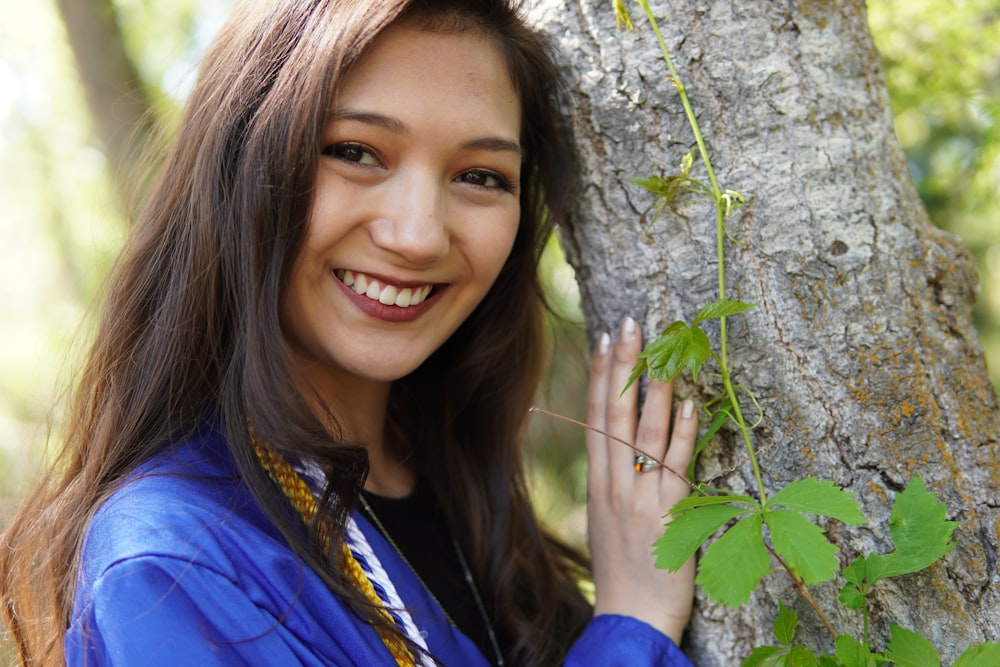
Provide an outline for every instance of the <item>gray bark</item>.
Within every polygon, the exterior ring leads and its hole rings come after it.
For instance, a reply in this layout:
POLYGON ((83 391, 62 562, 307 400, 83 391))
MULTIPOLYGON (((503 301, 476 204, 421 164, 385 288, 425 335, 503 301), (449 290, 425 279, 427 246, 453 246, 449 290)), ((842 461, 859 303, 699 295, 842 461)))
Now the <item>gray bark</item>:
MULTIPOLYGON (((997 565, 1000 488, 1000 413, 970 316, 978 279, 973 262, 957 240, 930 225, 894 135, 886 87, 862 0, 819 2, 663 1, 651 3, 697 113, 722 186, 743 192, 748 204, 728 219, 727 286, 730 297, 761 304, 747 314, 730 318, 730 359, 736 382, 753 390, 763 406, 766 420, 754 433, 770 490, 812 474, 856 492, 873 524, 870 530, 830 524, 827 533, 841 547, 844 565, 861 552, 888 550, 890 500, 917 473, 960 520, 955 551, 927 571, 879 583, 875 594, 876 632, 884 631, 888 621, 926 633, 949 663, 970 643, 1000 637, 1000 578, 997 565)), ((577 225, 562 231, 567 253, 577 272, 589 331, 612 330, 623 315, 635 316, 654 335, 675 319, 689 320, 717 295, 714 214, 711 202, 686 195, 647 230, 652 197, 628 179, 673 172, 694 141, 650 30, 636 3, 629 3, 637 30, 617 30, 611 0, 539 0, 534 16, 560 46, 576 102, 575 119, 585 170, 577 225)), ((768 576, 747 605, 734 611, 699 597, 686 642, 691 659, 701 667, 736 665, 754 646, 775 642, 770 629, 779 600, 798 608, 809 645, 828 650, 830 637, 780 572, 768 576)), ((701 461, 699 477, 711 478, 742 460, 742 447, 731 432, 723 432, 701 461)), ((827 583, 813 592, 841 632, 860 627, 860 617, 836 604, 837 587, 827 583)), ((717 380, 707 372, 681 390, 704 401, 720 392, 717 380)), ((748 464, 715 482, 741 492, 754 487, 748 464)))

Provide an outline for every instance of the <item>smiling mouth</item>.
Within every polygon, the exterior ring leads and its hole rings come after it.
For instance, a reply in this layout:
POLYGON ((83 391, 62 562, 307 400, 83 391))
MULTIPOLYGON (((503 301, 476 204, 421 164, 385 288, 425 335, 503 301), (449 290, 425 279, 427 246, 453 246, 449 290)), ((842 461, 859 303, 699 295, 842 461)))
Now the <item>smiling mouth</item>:
POLYGON ((337 278, 356 293, 383 304, 403 308, 415 306, 425 301, 434 288, 432 284, 414 287, 400 287, 379 281, 362 273, 337 268, 334 273, 337 278))

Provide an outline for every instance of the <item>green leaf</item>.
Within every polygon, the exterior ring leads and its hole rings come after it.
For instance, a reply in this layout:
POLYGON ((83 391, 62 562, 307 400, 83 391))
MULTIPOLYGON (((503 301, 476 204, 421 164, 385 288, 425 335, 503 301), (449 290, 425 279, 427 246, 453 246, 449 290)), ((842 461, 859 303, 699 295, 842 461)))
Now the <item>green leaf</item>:
POLYGON ((686 367, 690 369, 695 380, 699 369, 711 352, 710 341, 698 326, 690 327, 682 321, 675 321, 657 339, 652 342, 638 355, 639 359, 630 376, 626 388, 642 375, 643 371, 647 371, 650 377, 665 382, 670 381, 686 367))
POLYGON ((986 642, 971 646, 963 652, 951 667, 995 667, 1000 664, 1000 644, 993 642, 986 642))
POLYGON ((881 556, 870 554, 866 556, 860 556, 841 572, 848 583, 842 588, 839 594, 839 600, 849 609, 858 610, 863 607, 865 597, 873 584, 882 578, 886 570, 887 559, 881 556))
POLYGON ((839 592, 838 598, 843 605, 849 609, 856 611, 861 609, 864 605, 865 595, 862 589, 853 583, 848 583, 839 592))
POLYGON ((803 646, 795 646, 790 650, 785 659, 785 667, 814 667, 817 660, 815 654, 809 649, 803 646))
POLYGON ((740 667, 779 667, 784 664, 785 652, 785 648, 774 646, 762 646, 754 649, 747 658, 740 663, 740 667))
POLYGON ((687 474, 690 479, 694 479, 695 475, 695 467, 699 456, 702 451, 731 416, 732 403, 726 395, 712 414, 712 419, 705 433, 696 442, 693 455, 687 470, 687 474))
POLYGON ((763 577, 771 572, 770 559, 761 535, 762 519, 757 513, 739 521, 716 541, 709 546, 699 564, 696 582, 713 601, 736 608, 748 600, 752 591, 763 577))
POLYGON ((845 667, 877 667, 878 664, 876 656, 872 654, 870 650, 860 642, 848 635, 839 635, 835 641, 835 658, 845 667))
POLYGON ((632 182, 646 189, 656 197, 654 208, 654 212, 649 224, 650 226, 658 220, 667 206, 682 192, 700 192, 711 195, 712 190, 704 184, 687 176, 682 163, 682 173, 678 175, 673 175, 666 177, 655 175, 645 179, 639 178, 631 178, 632 182))
POLYGON ((838 549, 828 541, 820 528, 800 514, 789 510, 775 510, 765 513, 765 521, 770 529, 771 539, 775 549, 784 559, 789 567, 801 577, 806 584, 815 584, 830 580, 838 568, 836 556, 838 549))
POLYGON ((959 524, 946 520, 946 506, 932 493, 927 491, 920 477, 915 476, 905 490, 897 496, 890 523, 890 530, 896 550, 886 556, 875 556, 877 560, 884 559, 884 578, 923 570, 952 550, 955 546, 951 539, 952 534, 959 524))
POLYGON ((749 510, 731 505, 721 505, 717 504, 691 508, 673 517, 666 527, 664 534, 654 542, 653 552, 656 557, 656 567, 676 572, 714 532, 727 522, 749 510))
POLYGON ((827 481, 820 481, 813 477, 792 482, 771 496, 767 506, 783 506, 800 512, 831 517, 849 525, 862 525, 866 520, 854 495, 827 481))
POLYGON ((826 655, 817 656, 817 667, 843 667, 839 662, 830 656, 826 655))
POLYGON ((931 642, 918 633, 903 628, 895 624, 891 624, 890 631, 890 638, 887 646, 886 657, 895 663, 896 667, 940 667, 940 659, 936 649, 931 642))
POLYGON ((697 324, 705 320, 726 317, 744 312, 757 306, 759 304, 726 299, 719 299, 703 307, 695 318, 693 323, 697 324))
POLYGON ((798 615, 796 611, 788 608, 779 602, 779 612, 774 622, 774 633, 779 643, 785 646, 790 646, 794 638, 798 622, 798 615))
POLYGON ((866 556, 860 556, 841 572, 847 581, 854 584, 863 591, 871 587, 872 584, 880 579, 884 576, 886 565, 885 559, 873 554, 866 556))

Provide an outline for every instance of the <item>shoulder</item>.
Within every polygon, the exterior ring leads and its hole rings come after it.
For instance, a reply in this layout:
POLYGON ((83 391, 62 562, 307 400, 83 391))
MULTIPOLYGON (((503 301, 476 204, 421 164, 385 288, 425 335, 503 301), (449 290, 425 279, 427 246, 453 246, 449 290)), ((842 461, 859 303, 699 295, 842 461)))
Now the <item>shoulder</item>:
POLYGON ((157 558, 207 564, 222 573, 235 570, 232 560, 253 545, 274 541, 283 542, 243 484, 219 434, 208 433, 170 447, 132 472, 95 512, 86 531, 80 562, 80 585, 85 589, 111 567, 130 560, 157 558))

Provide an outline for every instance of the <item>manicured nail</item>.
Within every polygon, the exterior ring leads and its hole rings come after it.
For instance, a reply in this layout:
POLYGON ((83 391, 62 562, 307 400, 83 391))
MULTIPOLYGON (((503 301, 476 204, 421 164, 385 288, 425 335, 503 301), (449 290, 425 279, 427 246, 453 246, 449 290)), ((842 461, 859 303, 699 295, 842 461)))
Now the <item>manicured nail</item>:
POLYGON ((634 339, 637 329, 637 323, 631 317, 627 317, 622 321, 621 328, 621 339, 624 341, 630 341, 634 339))
POLYGON ((689 399, 682 402, 681 409, 681 414, 682 418, 687 419, 691 418, 694 413, 694 405, 692 400, 689 399))
POLYGON ((596 354, 600 356, 606 355, 610 347, 610 335, 606 332, 602 332, 599 336, 596 343, 596 354))

